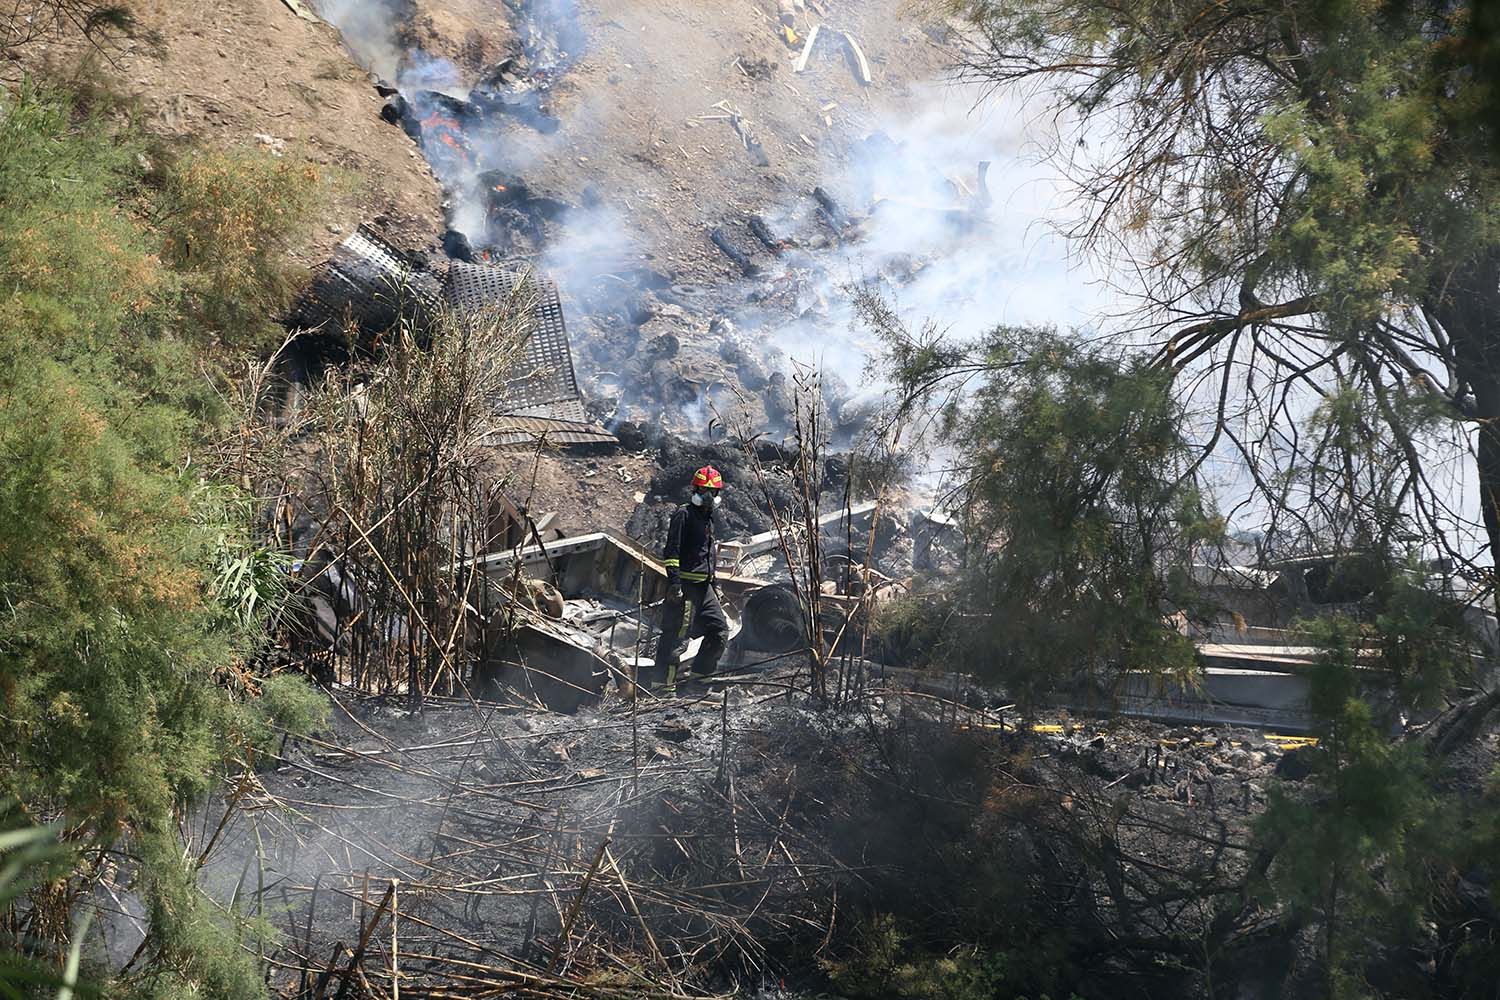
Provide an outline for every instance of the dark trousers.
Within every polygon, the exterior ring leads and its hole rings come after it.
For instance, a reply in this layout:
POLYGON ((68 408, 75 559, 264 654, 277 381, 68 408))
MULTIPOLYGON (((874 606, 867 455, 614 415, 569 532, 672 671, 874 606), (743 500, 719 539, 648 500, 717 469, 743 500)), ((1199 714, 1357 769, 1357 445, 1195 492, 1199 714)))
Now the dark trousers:
POLYGON ((669 597, 663 605, 659 663, 668 666, 667 682, 669 686, 675 683, 676 668, 692 636, 701 635, 705 638, 694 661, 695 673, 705 675, 713 673, 727 645, 729 625, 714 587, 710 583, 684 581, 682 585, 683 597, 679 601, 669 597))

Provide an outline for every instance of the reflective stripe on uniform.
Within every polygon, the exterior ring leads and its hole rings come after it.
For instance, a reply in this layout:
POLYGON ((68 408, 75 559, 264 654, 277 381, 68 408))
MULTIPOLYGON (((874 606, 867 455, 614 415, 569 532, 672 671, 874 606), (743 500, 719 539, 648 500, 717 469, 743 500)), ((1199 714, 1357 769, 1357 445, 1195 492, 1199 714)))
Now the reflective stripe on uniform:
POLYGON ((688 571, 683 571, 678 574, 682 580, 690 582, 706 582, 709 578, 708 573, 700 573, 688 571))
POLYGON ((678 567, 681 561, 677 558, 668 558, 670 559, 665 559, 663 565, 666 567, 678 567))

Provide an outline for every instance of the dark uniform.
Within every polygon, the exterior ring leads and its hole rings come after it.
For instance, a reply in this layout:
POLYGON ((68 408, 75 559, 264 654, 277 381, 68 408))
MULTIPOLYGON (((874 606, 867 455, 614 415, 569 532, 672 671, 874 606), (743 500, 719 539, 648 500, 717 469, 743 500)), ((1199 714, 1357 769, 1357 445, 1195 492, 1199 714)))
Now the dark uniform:
POLYGON ((704 635, 704 641, 695 659, 698 675, 713 674, 728 642, 729 626, 714 586, 714 534, 712 510, 706 505, 700 507, 689 504, 678 509, 671 518, 664 553, 664 561, 670 585, 682 588, 681 600, 669 596, 663 607, 659 662, 667 666, 666 687, 670 691, 675 689, 677 667, 692 635, 704 635))

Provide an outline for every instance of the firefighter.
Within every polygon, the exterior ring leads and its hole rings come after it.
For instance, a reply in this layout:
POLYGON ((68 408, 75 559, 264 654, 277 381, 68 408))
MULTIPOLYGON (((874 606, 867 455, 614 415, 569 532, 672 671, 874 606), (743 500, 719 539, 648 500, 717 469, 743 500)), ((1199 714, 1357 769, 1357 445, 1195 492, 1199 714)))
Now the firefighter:
POLYGON ((669 585, 662 618, 661 661, 666 667, 665 694, 675 695, 679 662, 695 630, 705 638, 694 661, 700 676, 713 675, 727 644, 729 627, 715 587, 715 554, 713 515, 721 500, 723 479, 717 469, 707 465, 693 474, 691 500, 672 514, 663 555, 669 585))

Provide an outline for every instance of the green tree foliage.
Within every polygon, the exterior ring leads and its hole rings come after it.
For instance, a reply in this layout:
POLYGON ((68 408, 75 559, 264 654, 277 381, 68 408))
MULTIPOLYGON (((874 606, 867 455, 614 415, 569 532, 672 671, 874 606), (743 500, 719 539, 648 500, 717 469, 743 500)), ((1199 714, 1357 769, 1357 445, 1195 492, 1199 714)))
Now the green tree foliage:
MULTIPOLYGON (((258 683, 237 667, 259 639, 266 611, 279 597, 275 559, 248 536, 245 500, 230 487, 203 482, 189 458, 218 414, 212 382, 215 344, 245 342, 227 325, 266 307, 283 291, 271 277, 267 222, 219 217, 211 200, 235 183, 263 195, 276 232, 288 232, 290 213, 308 191, 278 199, 280 163, 187 152, 146 178, 151 162, 168 162, 117 116, 82 115, 61 95, 29 87, 0 101, 0 717, 0 795, 14 797, 30 817, 64 822, 69 841, 84 847, 124 847, 138 860, 137 890, 153 916, 152 990, 166 996, 202 988, 217 996, 254 996, 261 988, 231 938, 212 944, 218 921, 198 898, 175 841, 174 813, 229 769, 244 767, 244 746, 268 738, 274 718, 304 726, 317 714, 295 682, 274 679, 260 699, 258 683), (215 253, 204 259, 182 248, 216 240, 215 253), (209 285, 231 305, 207 306, 209 285), (239 229, 254 234, 236 245, 223 236, 239 229)), ((52 947, 65 949, 74 883, 57 894, 52 947)), ((38 922, 43 907, 33 898, 30 914, 38 922)))
POLYGON ((1143 284, 1142 321, 1159 331, 1159 364, 1176 372, 1212 368, 1222 379, 1214 446, 1235 447, 1255 470, 1300 448, 1288 429, 1299 406, 1287 400, 1341 381, 1363 393, 1400 440, 1409 487, 1400 495, 1432 544, 1451 544, 1450 496, 1428 484, 1424 468, 1467 446, 1468 434, 1452 432, 1440 453, 1424 451, 1393 397, 1421 395, 1450 421, 1468 421, 1476 433, 1482 510, 1494 561, 1500 561, 1500 347, 1500 180, 1493 10, 1483 4, 1294 0, 1187 4, 1149 0, 1102 5, 1086 0, 954 0, 979 33, 969 64, 977 77, 1051 94, 1081 128, 1080 150, 1068 143, 1068 166, 1077 173, 1087 214, 1073 234, 1109 258, 1123 258, 1143 284))
POLYGON ((855 932, 850 958, 826 963, 828 974, 840 992, 852 997, 894 997, 927 1000, 986 1000, 1015 995, 1010 988, 1015 962, 1009 953, 968 944, 936 950, 913 943, 911 934, 903 931, 898 920, 890 914, 879 914, 864 921, 855 932))
MULTIPOLYGON (((1371 673, 1387 666, 1370 632, 1351 619, 1340 617, 1306 624, 1321 652, 1309 674, 1310 708, 1318 722, 1318 742, 1308 787, 1278 786, 1258 824, 1260 837, 1277 845, 1269 883, 1275 898, 1286 904, 1293 919, 1317 923, 1329 998, 1367 996, 1363 965, 1387 947, 1416 940, 1436 887, 1433 862, 1452 846, 1448 807, 1441 808, 1429 778, 1430 765, 1419 746, 1389 739, 1389 711, 1378 711, 1374 701, 1383 695, 1371 673)), ((1381 615, 1384 624, 1404 629, 1425 624, 1396 607, 1381 615)))
POLYGON ((1195 663, 1192 645, 1170 618, 1178 612, 1199 610, 1189 572, 1195 546, 1216 534, 1219 524, 1196 485, 1182 424, 1184 415, 1162 371, 1048 331, 996 328, 974 345, 958 345, 930 335, 912 334, 877 309, 867 313, 883 332, 891 351, 893 378, 912 402, 945 394, 938 434, 953 445, 968 476, 955 490, 970 549, 952 632, 972 655, 967 661, 1005 681, 1012 696, 1030 701, 1081 673, 1095 675, 1113 667, 1190 678, 1195 663))
POLYGON ((317 191, 318 178, 311 167, 294 168, 261 155, 238 151, 198 152, 180 158, 165 172, 153 202, 153 214, 165 241, 163 257, 180 277, 185 306, 191 317, 230 348, 263 350, 282 334, 272 318, 284 308, 302 275, 288 266, 286 256, 300 219, 306 216, 317 191))
POLYGON ((1459 851, 1455 853, 1453 864, 1458 875, 1450 893, 1441 899, 1437 916, 1452 946, 1449 976, 1464 990, 1463 996, 1482 996, 1500 980, 1500 911, 1493 903, 1495 885, 1500 882, 1500 772, 1490 776, 1482 797, 1462 832, 1459 851))
POLYGON ((1472 886, 1467 899, 1452 891, 1461 871, 1483 872, 1494 863, 1486 854, 1493 816, 1473 785, 1435 751, 1433 742, 1399 735, 1408 713, 1441 713, 1455 687, 1473 682, 1476 644, 1457 604, 1434 589, 1421 561, 1366 549, 1343 560, 1349 579, 1359 579, 1369 595, 1341 614, 1300 623, 1299 629, 1320 652, 1308 672, 1308 708, 1316 724, 1317 746, 1300 751, 1311 762, 1307 780, 1273 786, 1268 807, 1256 824, 1257 843, 1270 862, 1265 897, 1283 904, 1288 926, 1309 928, 1317 939, 1327 996, 1410 995, 1435 981, 1412 975, 1415 965, 1399 957, 1402 949, 1455 957, 1438 981, 1454 987, 1476 969, 1474 939, 1485 936, 1486 914, 1494 912, 1482 889, 1472 886))

